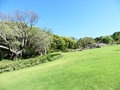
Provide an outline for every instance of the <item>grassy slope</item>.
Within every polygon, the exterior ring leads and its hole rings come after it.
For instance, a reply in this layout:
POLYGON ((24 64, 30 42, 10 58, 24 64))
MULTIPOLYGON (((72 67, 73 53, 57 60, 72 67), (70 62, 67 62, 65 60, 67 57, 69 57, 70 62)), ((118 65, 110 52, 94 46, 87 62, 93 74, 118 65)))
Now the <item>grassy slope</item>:
POLYGON ((0 74, 0 90, 120 90, 120 46, 109 46, 111 47, 107 47, 96 49, 87 50, 80 52, 78 52, 64 53, 64 57, 58 60, 51 62, 24 69, 6 73, 0 74))

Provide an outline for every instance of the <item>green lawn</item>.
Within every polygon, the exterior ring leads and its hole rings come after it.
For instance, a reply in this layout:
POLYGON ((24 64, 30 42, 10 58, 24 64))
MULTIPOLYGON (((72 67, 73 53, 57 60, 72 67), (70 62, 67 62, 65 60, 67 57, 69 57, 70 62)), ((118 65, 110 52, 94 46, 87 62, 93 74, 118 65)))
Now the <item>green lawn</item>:
POLYGON ((108 46, 110 47, 106 47, 95 49, 87 50, 79 52, 62 53, 65 56, 60 59, 52 62, 46 63, 32 67, 19 70, 11 72, 8 72, 0 74, 0 90, 120 90, 120 46, 108 46))

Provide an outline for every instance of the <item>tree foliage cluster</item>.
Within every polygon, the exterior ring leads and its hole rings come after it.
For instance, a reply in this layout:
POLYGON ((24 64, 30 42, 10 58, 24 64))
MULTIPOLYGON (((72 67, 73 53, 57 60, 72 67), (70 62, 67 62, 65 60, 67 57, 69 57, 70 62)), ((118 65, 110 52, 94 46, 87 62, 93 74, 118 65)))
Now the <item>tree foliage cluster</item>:
POLYGON ((66 51, 68 49, 72 49, 76 48, 76 40, 73 39, 75 38, 69 37, 64 37, 56 35, 53 35, 53 42, 51 44, 51 50, 58 51, 66 51))
POLYGON ((113 44, 114 43, 120 43, 120 32, 116 32, 111 35, 103 36, 95 38, 95 41, 98 43, 113 44))
POLYGON ((114 32, 112 36, 111 36, 114 40, 115 42, 120 43, 120 32, 115 32, 115 34, 114 32))
POLYGON ((77 42, 77 47, 82 48, 86 48, 87 45, 94 44, 95 42, 96 41, 92 38, 90 37, 86 37, 84 38, 80 38, 77 42))
POLYGON ((39 18, 39 16, 35 13, 31 11, 17 11, 19 10, 15 11, 14 15, 4 14, 6 13, 0 13, 0 50, 1 58, 5 58, 16 59, 18 57, 25 58, 29 57, 33 55, 38 55, 47 53, 46 52, 46 50, 50 44, 51 39, 51 35, 44 31, 34 27, 34 25, 38 22, 39 18))

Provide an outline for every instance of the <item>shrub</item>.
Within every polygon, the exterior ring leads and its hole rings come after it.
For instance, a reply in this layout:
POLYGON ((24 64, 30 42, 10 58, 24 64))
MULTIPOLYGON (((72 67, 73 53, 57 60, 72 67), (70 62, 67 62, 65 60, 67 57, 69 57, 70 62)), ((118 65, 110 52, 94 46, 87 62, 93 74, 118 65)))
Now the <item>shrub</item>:
POLYGON ((110 44, 114 42, 114 39, 110 36, 105 36, 101 38, 101 42, 106 44, 110 44))
POLYGON ((57 59, 61 57, 62 57, 61 53, 50 53, 52 54, 48 54, 43 56, 39 56, 35 58, 27 59, 23 60, 19 60, 8 62, 9 61, 1 63, 0 64, 0 73, 5 72, 7 72, 20 69, 27 67, 29 67, 43 63, 49 62, 57 59))

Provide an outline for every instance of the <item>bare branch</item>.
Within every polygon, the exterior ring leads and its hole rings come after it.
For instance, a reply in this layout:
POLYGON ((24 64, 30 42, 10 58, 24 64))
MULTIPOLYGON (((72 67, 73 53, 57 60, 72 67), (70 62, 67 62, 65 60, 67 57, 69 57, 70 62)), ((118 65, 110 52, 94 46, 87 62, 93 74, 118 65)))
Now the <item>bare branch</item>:
POLYGON ((39 20, 39 16, 35 13, 31 11, 29 11, 28 14, 29 18, 29 22, 30 26, 31 26, 35 25, 38 21, 39 20))

